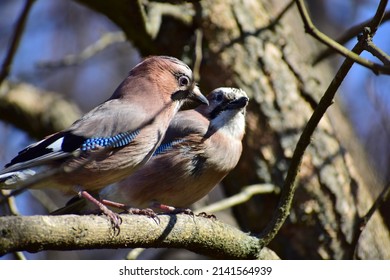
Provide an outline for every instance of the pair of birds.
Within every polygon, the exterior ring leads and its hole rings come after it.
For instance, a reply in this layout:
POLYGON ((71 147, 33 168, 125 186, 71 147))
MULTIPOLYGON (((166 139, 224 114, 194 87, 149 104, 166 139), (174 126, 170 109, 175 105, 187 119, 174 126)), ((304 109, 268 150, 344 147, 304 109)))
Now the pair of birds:
MULTIPOLYGON (((20 152, 0 173, 0 188, 14 189, 22 182, 46 170, 60 167, 60 171, 34 184, 31 188, 56 188, 68 193, 76 192, 80 196, 91 202, 110 218, 115 226, 120 225, 120 218, 106 206, 122 208, 134 207, 132 213, 142 213, 142 209, 152 207, 167 211, 174 211, 178 208, 186 207, 203 197, 235 167, 240 157, 242 149, 241 141, 245 130, 245 108, 248 103, 248 96, 241 90, 230 88, 219 88, 213 91, 205 99, 194 81, 191 69, 183 62, 175 58, 164 56, 154 56, 146 59, 134 67, 110 98, 85 115, 68 128, 29 146, 20 152), (181 106, 190 99, 202 104, 195 109, 178 112, 181 106), (109 185, 121 181, 115 185, 109 185)), ((56 213, 73 212, 72 203, 56 213)))

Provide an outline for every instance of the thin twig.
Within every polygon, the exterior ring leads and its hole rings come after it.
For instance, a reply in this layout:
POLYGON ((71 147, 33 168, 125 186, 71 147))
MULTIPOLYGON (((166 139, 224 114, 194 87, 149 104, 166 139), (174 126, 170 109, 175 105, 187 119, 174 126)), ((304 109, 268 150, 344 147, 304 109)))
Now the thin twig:
MULTIPOLYGON (((349 28, 342 36, 341 36, 337 39, 336 40, 339 44, 344 45, 349 41, 354 38, 355 38, 361 33, 364 28, 365 27, 369 26, 369 23, 374 19, 372 18, 349 28)), ((314 60, 313 65, 315 65, 324 59, 335 53, 334 49, 330 48, 327 48, 327 49, 319 53, 315 59, 314 60)), ((383 24, 386 21, 390 20, 390 11, 386 11, 384 15, 381 23, 383 24)))
POLYGON ((356 259, 357 257, 358 246, 358 242, 363 231, 366 228, 367 224, 374 214, 383 204, 383 203, 387 201, 390 195, 390 185, 389 183, 382 191, 374 203, 366 214, 358 220, 355 226, 354 234, 352 240, 351 244, 351 248, 353 248, 353 258, 356 259))
POLYGON ((383 19, 385 14, 385 10, 388 3, 388 0, 381 0, 379 4, 375 14, 373 18, 368 25, 369 29, 370 27, 371 32, 370 32, 372 36, 374 36, 383 19))
MULTIPOLYGON (((315 27, 310 17, 303 0, 296 0, 297 6, 305 27, 305 31, 312 36, 329 47, 333 48, 336 51, 344 56, 365 67, 372 70, 376 74, 390 74, 390 66, 386 65, 381 65, 373 62, 369 60, 363 58, 336 42, 320 31, 315 27)), ((372 30, 376 30, 375 26, 374 24, 372 30)))
POLYGON ((15 257, 19 260, 27 260, 27 259, 24 253, 19 251, 15 252, 14 253, 15 257))
POLYGON ((203 33, 201 29, 197 29, 195 33, 195 54, 193 70, 193 76, 195 81, 198 82, 200 78, 200 69, 203 56, 202 53, 202 49, 203 33))
POLYGON ((255 195, 269 193, 273 192, 278 193, 280 189, 274 185, 270 184, 257 184, 255 185, 251 185, 244 188, 238 193, 230 197, 224 199, 212 204, 196 209, 197 212, 213 213, 224 210, 245 202, 255 195))
POLYGON ((50 213, 59 208, 61 206, 58 206, 48 194, 44 190, 36 189, 31 189, 30 192, 31 195, 46 209, 48 213, 50 213))
POLYGON ((102 51, 108 47, 116 43, 126 42, 125 33, 121 32, 111 32, 103 34, 98 40, 83 50, 78 54, 73 54, 65 56, 63 59, 56 61, 41 62, 37 64, 38 67, 45 68, 54 68, 77 65, 90 58, 102 51))
MULTIPOLYGON (((317 106, 305 127, 299 139, 293 154, 286 178, 284 184, 278 206, 270 222, 261 234, 260 242, 262 242, 261 246, 266 246, 273 239, 280 229, 289 214, 293 197, 297 186, 297 179, 303 156, 311 141, 312 136, 315 130, 326 111, 331 105, 338 89, 353 65, 356 61, 347 56, 317 106)), ((364 40, 359 40, 352 50, 355 55, 359 56, 364 49, 364 40)), ((304 8, 302 0, 297 0, 297 3, 300 3, 304 8)), ((379 5, 377 9, 383 9, 383 5, 379 5)), ((381 21, 375 20, 376 25, 381 21)), ((376 15, 380 16, 382 14, 377 12, 376 15)), ((311 21, 309 17, 305 19, 311 21)), ((306 12, 306 16, 308 16, 307 11, 306 12)), ((375 29, 375 25, 370 25, 374 27, 375 29)))
POLYGON ((127 253, 126 260, 135 260, 139 258, 137 257, 139 257, 141 253, 145 251, 145 248, 136 248, 132 249, 128 254, 127 253))
POLYGON ((16 26, 12 36, 10 45, 6 55, 0 71, 0 85, 1 85, 5 78, 9 75, 11 68, 12 63, 19 45, 21 37, 23 33, 28 16, 32 6, 34 4, 35 0, 26 0, 25 4, 21 13, 16 23, 16 26))
POLYGON ((390 56, 381 49, 377 47, 373 42, 372 40, 368 40, 365 49, 376 57, 380 60, 381 60, 383 64, 388 65, 390 65, 390 56))
MULTIPOLYGON (((289 214, 293 197, 297 186, 297 177, 304 153, 309 145, 314 131, 327 110, 333 102, 333 99, 339 87, 354 63, 354 60, 346 58, 326 91, 317 106, 305 127, 299 139, 293 154, 286 178, 284 184, 278 206, 271 221, 261 234, 261 238, 262 246, 266 246, 276 235, 289 214)), ((362 45, 359 41, 352 50, 356 54, 358 55, 364 50, 362 45)))
MULTIPOLYGON (((7 195, 11 192, 8 190, 1 190, 0 193, 0 200, 2 199, 6 199, 7 215, 12 215, 17 216, 19 215, 19 211, 17 207, 16 202, 14 197, 10 197, 7 195)), ((1 206, 1 202, 0 204, 1 206)))
POLYGON ((277 14, 277 16, 272 19, 267 27, 268 28, 272 29, 281 19, 288 10, 292 7, 295 2, 295 0, 290 0, 290 1, 282 10, 282 11, 277 14))

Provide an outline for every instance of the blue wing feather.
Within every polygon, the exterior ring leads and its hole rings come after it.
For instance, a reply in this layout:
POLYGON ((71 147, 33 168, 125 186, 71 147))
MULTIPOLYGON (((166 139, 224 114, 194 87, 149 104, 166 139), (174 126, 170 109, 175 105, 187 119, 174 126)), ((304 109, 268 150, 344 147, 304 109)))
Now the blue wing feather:
POLYGON ((2 171, 2 173, 28 168, 46 163, 71 156, 73 152, 79 149, 83 151, 88 151, 95 148, 97 146, 117 148, 122 147, 127 145, 136 138, 140 131, 138 128, 137 130, 130 132, 123 132, 111 137, 99 137, 86 139, 85 137, 73 134, 69 131, 65 131, 57 133, 41 141, 31 145, 19 152, 19 154, 8 163, 5 165, 6 169, 2 171))
POLYGON ((85 140, 84 142, 81 146, 81 150, 84 151, 88 151, 88 150, 96 148, 96 146, 107 147, 117 148, 122 147, 127 145, 136 138, 140 131, 138 128, 137 130, 136 130, 132 132, 128 132, 120 133, 112 137, 106 137, 90 138, 85 140))
POLYGON ((157 156, 158 155, 166 152, 173 148, 174 145, 181 143, 185 141, 184 139, 177 139, 163 144, 158 147, 155 151, 153 155, 153 156, 157 156))

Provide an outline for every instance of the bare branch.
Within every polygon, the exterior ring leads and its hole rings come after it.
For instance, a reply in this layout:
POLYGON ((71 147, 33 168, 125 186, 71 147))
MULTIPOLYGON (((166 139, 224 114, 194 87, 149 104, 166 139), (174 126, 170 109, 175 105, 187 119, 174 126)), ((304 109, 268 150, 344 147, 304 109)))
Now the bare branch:
POLYGON ((357 257, 358 242, 363 231, 366 228, 367 224, 375 213, 383 204, 383 203, 387 201, 390 195, 390 185, 386 185, 372 206, 365 215, 358 220, 355 228, 354 235, 352 239, 351 246, 353 249, 354 259, 358 258, 357 257))
POLYGON ((160 29, 162 21, 162 17, 168 15, 180 20, 183 24, 189 25, 192 23, 192 19, 194 15, 194 12, 192 8, 192 4, 188 3, 173 4, 167 3, 159 3, 150 1, 146 2, 144 1, 138 0, 139 8, 141 13, 143 17, 143 21, 145 28, 147 32, 154 41, 160 29), (147 9, 144 8, 147 6, 147 9))
POLYGON ((381 23, 383 19, 385 14, 385 10, 388 3, 388 0, 381 0, 379 4, 375 14, 371 21, 369 22, 368 27, 369 27, 371 31, 370 32, 372 36, 376 34, 377 29, 381 23))
POLYGON ((387 54, 381 49, 375 45, 371 39, 370 40, 366 40, 366 45, 365 49, 376 57, 380 60, 381 60, 383 64, 388 65, 390 65, 390 56, 387 54))
POLYGON ((73 215, 59 216, 0 217, 0 254, 24 250, 35 252, 43 250, 67 250, 101 248, 157 247, 172 248, 185 248, 191 251, 215 258, 244 259, 256 259, 260 256, 265 257, 260 251, 257 238, 251 236, 221 222, 211 219, 180 214, 182 215, 159 215, 160 223, 156 224, 154 220, 144 216, 132 215, 121 215, 123 221, 119 235, 114 235, 111 224, 106 217, 92 215, 88 216, 77 216, 73 215))
POLYGON ((195 47, 194 61, 193 72, 194 79, 197 83, 200 79, 200 70, 201 64, 203 57, 202 50, 202 46, 203 34, 201 29, 197 29, 195 33, 196 34, 195 47))
POLYGON ((111 45, 117 43, 126 42, 126 38, 124 32, 118 31, 120 32, 111 32, 103 34, 97 41, 89 46, 83 50, 78 54, 73 54, 66 56, 62 59, 58 61, 53 61, 41 62, 36 66, 43 68, 55 68, 67 66, 71 66, 79 64, 92 57, 105 49, 111 45))
POLYGON ((306 32, 315 38, 329 47, 333 49, 345 57, 350 59, 359 64, 367 68, 372 70, 376 74, 390 74, 390 65, 384 65, 384 66, 363 58, 356 54, 357 53, 352 52, 346 48, 330 38, 328 36, 321 32, 316 28, 311 20, 307 10, 303 1, 304 0, 297 0, 296 3, 304 24, 306 32))
MULTIPOLYGON (((317 106, 305 127, 301 135, 295 148, 282 191, 280 201, 271 221, 261 235, 265 247, 273 239, 283 224, 289 213, 292 201, 297 185, 296 183, 303 156, 311 141, 314 131, 327 110, 333 102, 333 99, 339 87, 354 63, 354 61, 348 58, 346 58, 326 91, 317 106)), ((358 55, 363 51, 363 46, 359 43, 351 50, 358 55)))
POLYGON ((10 123, 29 133, 32 137, 41 138, 63 129, 68 126, 80 117, 81 113, 76 105, 65 100, 58 94, 51 92, 45 92, 27 84, 15 84, 8 82, 4 82, 0 87, 0 119, 10 123))
POLYGON ((8 75, 10 71, 12 63, 13 60, 19 45, 21 37, 23 33, 27 19, 28 16, 32 6, 34 4, 35 0, 26 0, 25 4, 16 24, 15 30, 12 37, 11 42, 3 63, 0 72, 0 86, 8 75))
POLYGON ((281 19, 285 14, 288 10, 289 11, 295 2, 295 0, 290 0, 290 2, 283 8, 281 12, 280 12, 272 19, 270 23, 267 27, 268 28, 272 29, 275 25, 279 23, 281 19))
POLYGON ((212 213, 224 210, 243 203, 247 201, 255 195, 259 194, 272 193, 272 192, 277 193, 280 191, 279 188, 271 184, 257 184, 255 185, 251 185, 243 188, 242 191, 230 197, 224 199, 217 202, 195 210, 198 212, 212 213))
MULTIPOLYGON (((295 148, 282 191, 280 201, 271 221, 261 235, 264 246, 268 245, 269 243, 275 236, 283 224, 289 213, 292 201, 297 185, 297 179, 303 156, 307 148, 310 144, 313 133, 326 111, 331 105, 338 89, 354 63, 356 61, 347 56, 317 106, 305 127, 301 135, 295 148)), ((302 1, 300 0, 296 0, 303 18, 309 25, 313 26, 302 1)), ((363 40, 359 40, 352 50, 355 56, 359 56, 364 49, 364 44, 363 40)), ((378 20, 373 20, 373 22, 378 23, 378 20)), ((384 7, 380 6, 377 8, 380 9, 384 7)), ((377 12, 376 15, 383 15, 377 12)))
MULTIPOLYGON (((344 45, 349 41, 354 38, 355 38, 361 33, 364 28, 364 27, 369 26, 369 23, 374 19, 372 18, 368 20, 358 24, 350 28, 341 36, 337 39, 336 40, 339 44, 344 45)), ((318 63, 324 59, 335 53, 333 48, 328 48, 327 49, 323 51, 315 58, 313 63, 314 65, 318 63)), ((386 21, 390 20, 390 11, 386 11, 384 15, 381 23, 383 24, 386 21)))

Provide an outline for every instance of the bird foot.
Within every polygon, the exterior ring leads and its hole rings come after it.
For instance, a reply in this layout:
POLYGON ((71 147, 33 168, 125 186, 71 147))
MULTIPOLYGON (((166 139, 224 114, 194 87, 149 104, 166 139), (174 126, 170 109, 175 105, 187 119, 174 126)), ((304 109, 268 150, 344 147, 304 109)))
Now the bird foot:
POLYGON ((116 235, 119 235, 120 231, 120 226, 122 223, 122 218, 116 213, 109 209, 101 202, 85 191, 79 191, 79 196, 83 197, 87 200, 96 205, 100 210, 102 214, 106 215, 109 219, 116 235))
POLYGON ((157 215, 152 209, 148 208, 141 209, 137 208, 129 208, 125 211, 130 214, 141 215, 145 215, 150 218, 152 218, 158 225, 160 222, 160 220, 157 215))
POLYGON ((192 216, 194 216, 194 214, 192 210, 188 208, 178 208, 171 206, 163 204, 156 202, 152 202, 151 205, 152 208, 156 208, 161 210, 169 214, 186 214, 192 216))
POLYGON ((208 214, 205 212, 201 212, 196 215, 198 217, 202 217, 210 219, 217 220, 216 216, 213 214, 208 214))
POLYGON ((139 215, 145 215, 153 219, 158 225, 160 221, 157 215, 152 209, 148 208, 142 209, 130 207, 129 206, 122 203, 119 203, 108 200, 103 199, 102 202, 104 205, 112 207, 119 209, 124 210, 125 213, 139 215))

